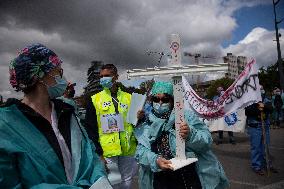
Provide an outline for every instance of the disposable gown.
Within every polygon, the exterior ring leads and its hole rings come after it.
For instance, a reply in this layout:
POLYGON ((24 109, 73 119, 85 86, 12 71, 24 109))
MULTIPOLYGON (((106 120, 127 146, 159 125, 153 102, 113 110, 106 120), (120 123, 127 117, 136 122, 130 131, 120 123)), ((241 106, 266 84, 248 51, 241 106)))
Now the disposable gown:
MULTIPOLYGON (((196 170, 200 180, 203 189, 221 189, 229 187, 228 181, 221 165, 211 150, 212 138, 210 133, 206 124, 199 120, 197 116, 191 111, 185 111, 185 119, 188 124, 190 129, 190 133, 185 142, 186 157, 196 157, 199 159, 196 163, 196 170)), ((175 155, 175 150, 176 142, 175 131, 173 127, 174 121, 174 114, 173 112, 168 120, 158 118, 150 112, 149 120, 136 127, 135 134, 139 144, 137 145, 136 158, 140 165, 139 172, 139 188, 148 189, 153 189, 153 173, 156 172, 161 171, 156 164, 156 160, 158 155, 151 151, 151 145, 163 130, 169 131, 169 143, 172 154, 175 155)))
POLYGON ((68 183, 65 174, 64 168, 58 157, 44 136, 22 113, 15 104, 10 106, 0 108, 0 189, 18 189, 22 188, 43 189, 72 189, 96 187, 94 186, 104 181, 103 187, 99 186, 99 189, 106 188, 111 188, 106 180, 104 168, 98 156, 95 152, 95 148, 88 138, 86 133, 82 127, 78 124, 77 118, 73 115, 70 122, 71 134, 72 163, 75 170, 72 183, 68 183))

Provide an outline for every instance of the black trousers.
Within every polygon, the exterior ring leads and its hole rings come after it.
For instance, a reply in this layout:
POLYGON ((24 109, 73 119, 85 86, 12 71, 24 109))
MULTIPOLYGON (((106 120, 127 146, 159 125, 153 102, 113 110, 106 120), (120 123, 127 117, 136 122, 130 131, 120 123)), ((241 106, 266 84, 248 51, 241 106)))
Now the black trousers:
POLYGON ((200 181, 195 169, 195 163, 194 163, 182 168, 175 171, 170 171, 172 170, 167 171, 163 171, 155 173, 154 174, 154 180, 153 185, 154 189, 202 189, 200 181))
MULTIPOLYGON (((228 131, 228 134, 230 142, 233 141, 234 141, 233 131, 232 133, 232 131, 228 131)), ((219 138, 217 139, 220 141, 224 140, 223 139, 223 131, 218 131, 219 138)))

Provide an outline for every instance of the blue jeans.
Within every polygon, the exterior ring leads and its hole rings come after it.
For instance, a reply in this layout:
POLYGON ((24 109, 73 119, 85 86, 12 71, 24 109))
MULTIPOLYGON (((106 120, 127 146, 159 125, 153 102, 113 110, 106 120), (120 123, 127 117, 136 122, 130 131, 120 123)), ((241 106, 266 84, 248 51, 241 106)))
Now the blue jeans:
MULTIPOLYGON (((266 164, 265 159, 265 147, 262 140, 262 128, 260 124, 259 125, 257 128, 251 127, 248 128, 248 132, 250 136, 251 150, 251 165, 254 170, 259 170, 264 168, 266 164)), ((270 145, 270 140, 269 125, 266 124, 265 128, 266 136, 265 141, 266 139, 266 144, 270 145)))

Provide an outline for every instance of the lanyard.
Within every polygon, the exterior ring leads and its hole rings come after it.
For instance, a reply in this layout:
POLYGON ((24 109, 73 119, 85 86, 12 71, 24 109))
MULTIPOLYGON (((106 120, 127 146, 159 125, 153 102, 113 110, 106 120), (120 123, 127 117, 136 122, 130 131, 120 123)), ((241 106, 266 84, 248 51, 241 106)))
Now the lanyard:
POLYGON ((119 105, 119 103, 116 99, 111 96, 114 101, 119 105))
POLYGON ((52 102, 52 112, 51 114, 52 128, 58 141, 61 151, 63 157, 64 167, 65 168, 65 172, 68 182, 69 183, 71 184, 73 179, 73 175, 72 160, 72 156, 68 147, 63 137, 58 128, 58 120, 56 114, 56 112, 54 108, 54 104, 52 102))

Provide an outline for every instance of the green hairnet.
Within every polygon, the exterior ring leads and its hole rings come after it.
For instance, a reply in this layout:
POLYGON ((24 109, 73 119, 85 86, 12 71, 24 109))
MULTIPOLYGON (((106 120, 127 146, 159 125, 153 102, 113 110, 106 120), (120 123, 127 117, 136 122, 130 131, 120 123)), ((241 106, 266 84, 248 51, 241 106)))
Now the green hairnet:
POLYGON ((152 88, 151 94, 154 95, 166 93, 165 94, 173 95, 173 86, 170 82, 166 82, 158 81, 160 82, 155 82, 152 88))

